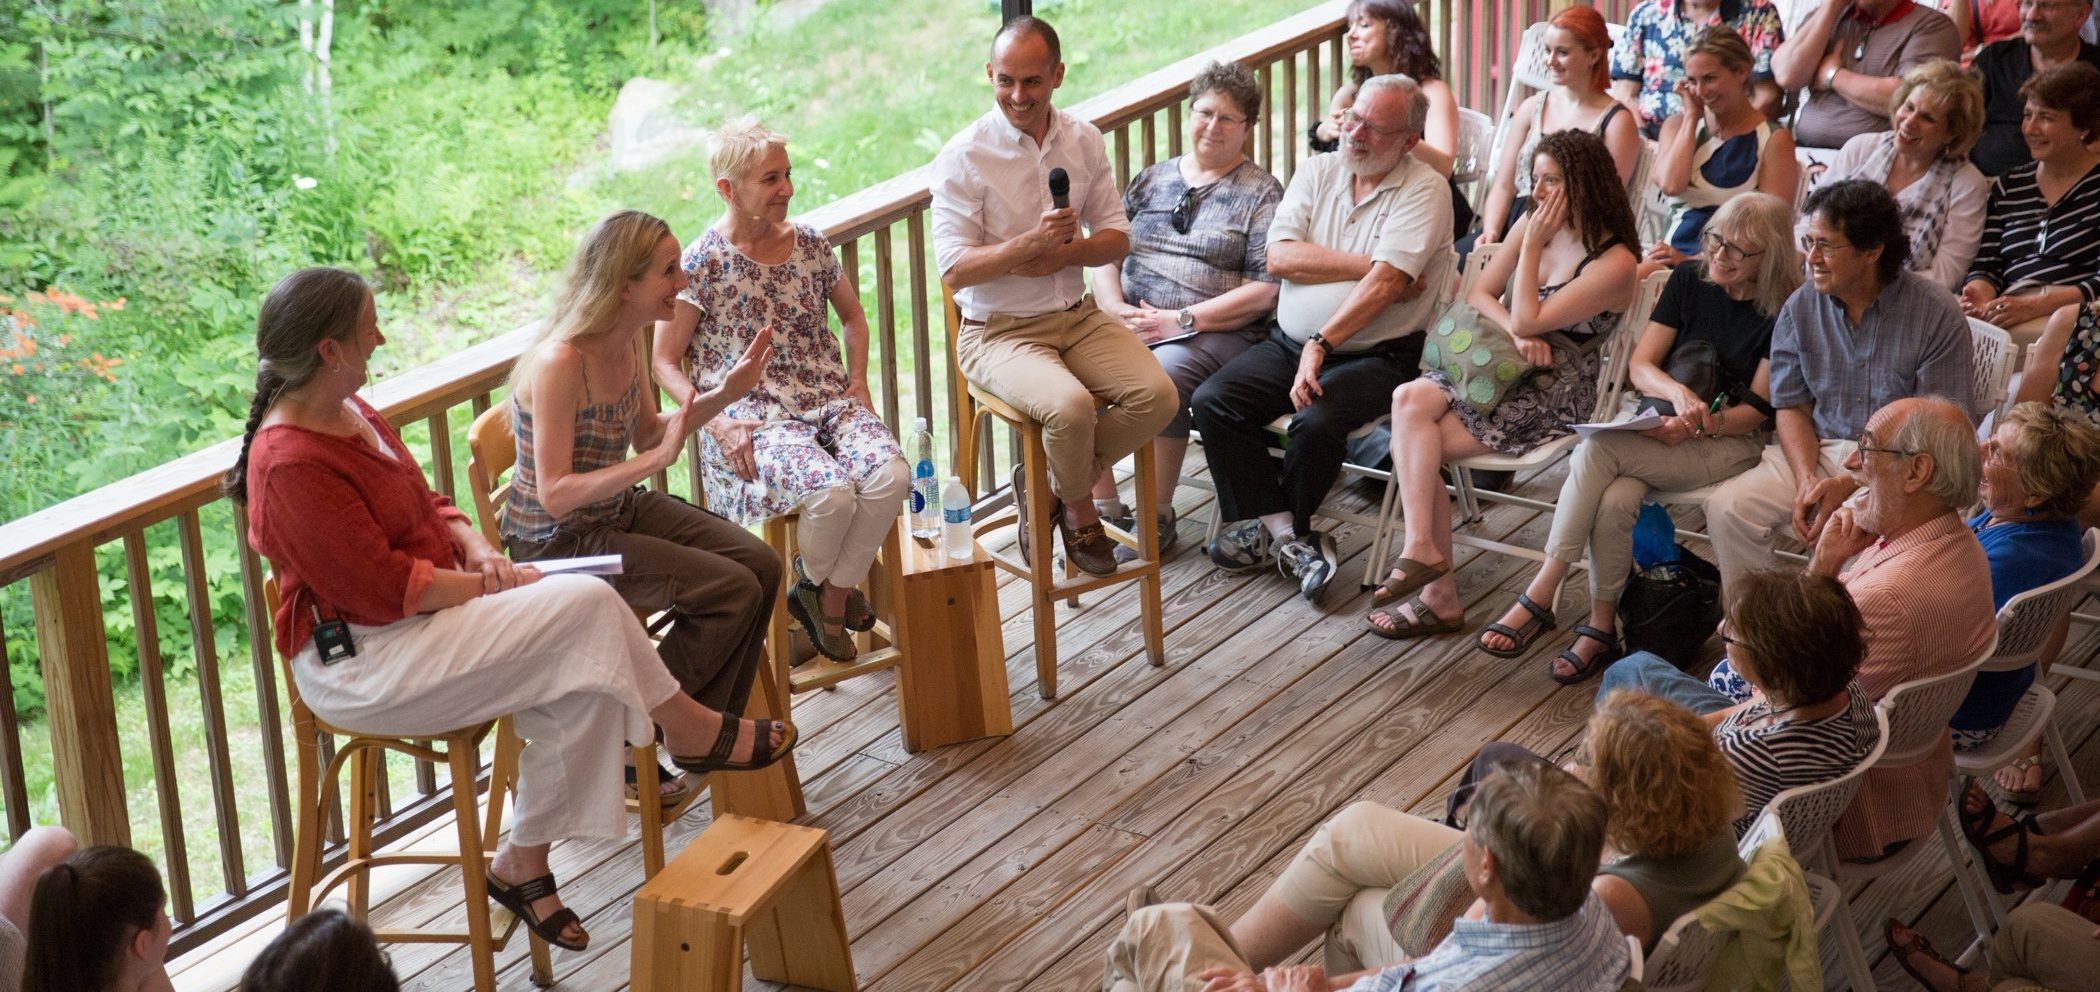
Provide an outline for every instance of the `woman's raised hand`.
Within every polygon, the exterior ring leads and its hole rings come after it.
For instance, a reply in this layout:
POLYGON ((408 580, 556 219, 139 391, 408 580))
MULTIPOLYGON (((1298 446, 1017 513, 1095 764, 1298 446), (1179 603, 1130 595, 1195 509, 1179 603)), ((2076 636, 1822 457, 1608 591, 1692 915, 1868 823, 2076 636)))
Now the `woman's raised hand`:
POLYGON ((1706 109, 1705 103, 1699 94, 1698 88, 1688 80, 1679 80, 1673 88, 1683 105, 1686 129, 1690 129, 1698 124, 1706 109))
POLYGON ((1567 223, 1568 212, 1564 187, 1554 187, 1539 192, 1532 204, 1525 227, 1523 247, 1536 251, 1543 248, 1567 223))

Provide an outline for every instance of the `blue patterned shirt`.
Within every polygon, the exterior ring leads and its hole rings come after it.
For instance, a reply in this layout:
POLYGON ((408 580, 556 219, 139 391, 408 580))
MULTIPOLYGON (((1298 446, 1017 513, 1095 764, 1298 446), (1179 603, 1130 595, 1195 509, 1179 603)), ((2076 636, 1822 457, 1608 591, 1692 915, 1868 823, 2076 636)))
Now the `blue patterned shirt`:
POLYGON ((1599 897, 1591 892, 1578 912, 1561 920, 1540 924, 1517 925, 1462 918, 1455 921, 1451 934, 1425 956, 1366 977, 1349 987, 1348 992, 1489 992, 1495 990, 1551 990, 1555 992, 1611 992, 1621 987, 1630 974, 1630 948, 1599 897))
POLYGON ((1685 77, 1683 57, 1694 37, 1706 27, 1723 24, 1733 27, 1746 41, 1754 56, 1753 80, 1772 79, 1771 58, 1785 36, 1780 12, 1772 0, 1722 0, 1716 15, 1696 24, 1677 10, 1679 0, 1641 0, 1629 14, 1624 40, 1613 46, 1610 57, 1611 79, 1638 81, 1642 134, 1652 139, 1658 136, 1661 121, 1681 111, 1681 102, 1673 87, 1685 77))
POLYGON ((1775 323, 1770 356, 1770 402, 1776 409, 1810 404, 1817 437, 1826 440, 1856 440, 1872 414, 1895 399, 1937 394, 1963 404, 1974 415, 1971 331, 1946 288, 1904 270, 1865 309, 1857 326, 1851 324, 1840 301, 1804 283, 1785 303, 1775 323))

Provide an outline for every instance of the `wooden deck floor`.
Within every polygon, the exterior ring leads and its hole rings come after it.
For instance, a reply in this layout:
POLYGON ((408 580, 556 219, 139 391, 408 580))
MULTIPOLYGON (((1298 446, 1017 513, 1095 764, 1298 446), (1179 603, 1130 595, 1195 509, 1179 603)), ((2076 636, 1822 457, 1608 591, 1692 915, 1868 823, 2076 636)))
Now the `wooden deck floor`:
MULTIPOLYGON (((1234 577, 1217 572, 1195 548, 1210 513, 1208 492, 1181 487, 1181 550, 1164 566, 1167 666, 1146 664, 1130 587, 1060 612, 1060 699, 1038 698, 1024 588, 1001 586, 1016 733, 913 755, 902 748, 889 672, 796 699, 794 713, 805 739, 796 753, 809 804, 805 823, 829 830, 861 987, 876 992, 1098 988, 1105 945, 1121 921, 1124 892, 1147 882, 1164 898, 1216 902, 1230 919, 1250 904, 1326 816, 1361 798, 1426 813, 1438 810, 1461 768, 1481 743, 1502 738, 1550 755, 1570 750, 1590 709, 1594 685, 1563 689, 1545 671, 1560 642, 1549 636, 1526 658, 1502 661, 1472 649, 1472 634, 1401 646, 1364 633, 1359 618, 1369 600, 1355 588, 1370 535, 1352 527, 1338 531, 1345 569, 1318 608, 1270 572, 1234 577)), ((558 844, 553 866, 594 938, 588 952, 555 954, 557 988, 614 991, 628 983, 630 899, 642 879, 638 845, 632 842, 558 844)), ((1880 921, 1891 913, 1918 920, 1940 947, 1961 947, 1970 930, 1937 850, 1909 871, 1857 893, 1854 912, 1883 988, 1912 987, 1881 949, 1880 921)), ((175 963, 176 985, 187 992, 226 990, 278 921, 262 920, 175 963)), ((1458 580, 1476 631, 1529 576, 1529 562, 1460 549, 1458 580)), ((2081 681, 2063 693, 2060 715, 2085 782, 2100 783, 2100 689, 2081 681)), ((380 916, 417 921, 459 916, 456 878, 397 876, 380 916)), ((405 989, 461 989, 471 984, 465 954, 425 945, 389 948, 405 989)), ((1543 514, 1497 506, 1475 526, 1483 533, 1538 547, 1549 522, 1543 514)), ((531 989, 521 940, 498 958, 502 989, 531 989)), ((2078 627, 2065 658, 2085 662, 2100 648, 2100 632, 2078 627)), ((705 803, 673 827, 673 852, 708 823, 705 803)), ((1546 494, 1558 487, 1558 472, 1526 483, 1523 491, 1546 494)), ((437 824, 419 842, 442 845, 450 826, 437 824)), ((1564 610, 1587 609, 1579 591, 1563 598, 1564 610)), ((2062 788, 2053 779, 2044 804, 2061 804, 2062 788)))

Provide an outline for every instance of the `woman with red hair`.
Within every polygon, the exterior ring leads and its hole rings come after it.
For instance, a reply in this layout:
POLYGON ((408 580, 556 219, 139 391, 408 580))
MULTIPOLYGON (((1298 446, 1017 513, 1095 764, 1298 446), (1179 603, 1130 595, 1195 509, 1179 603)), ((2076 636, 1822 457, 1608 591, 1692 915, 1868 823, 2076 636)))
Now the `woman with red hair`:
POLYGON ((1530 96, 1517 108, 1507 126, 1494 169, 1494 180, 1485 205, 1480 244, 1499 242, 1530 205, 1530 171, 1519 164, 1532 162, 1539 140, 1547 133, 1563 130, 1585 130, 1603 139, 1622 182, 1630 181, 1638 160, 1640 144, 1637 118, 1608 92, 1611 39, 1605 20, 1592 6, 1570 6, 1552 17, 1543 36, 1544 64, 1553 87, 1530 96))

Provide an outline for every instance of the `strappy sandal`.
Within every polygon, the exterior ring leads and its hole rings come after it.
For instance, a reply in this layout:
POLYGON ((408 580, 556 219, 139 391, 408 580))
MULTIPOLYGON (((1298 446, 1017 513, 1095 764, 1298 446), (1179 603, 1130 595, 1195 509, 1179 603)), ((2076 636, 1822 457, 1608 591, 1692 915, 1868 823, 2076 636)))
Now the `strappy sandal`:
POLYGON ((549 944, 569 951, 582 951, 588 948, 588 932, 580 942, 569 940, 565 934, 572 925, 582 933, 580 919, 571 907, 564 906, 543 920, 531 911, 531 903, 558 894, 554 876, 550 873, 513 885, 502 882, 492 872, 485 872, 485 886, 489 898, 512 913, 534 934, 549 944))
POLYGON ((2001 895, 2011 894, 2017 887, 2037 888, 2047 880, 2028 872, 2027 864, 2029 855, 2029 836, 2042 833, 2033 814, 2011 819, 2005 826, 1985 832, 1997 813, 1996 807, 1972 780, 1965 792, 1960 818, 1964 833, 1971 844, 1994 889, 2001 895), (1991 854, 1991 847, 2008 837, 2015 840, 2014 856, 2010 862, 2000 861, 1991 854), (1983 809, 1975 812, 1969 811, 1967 801, 1972 793, 1986 800, 1983 809))
POLYGON ((1604 648, 1586 660, 1577 655, 1572 642, 1556 656, 1556 660, 1566 661, 1572 671, 1564 675, 1549 664, 1549 675, 1556 682, 1563 685, 1575 685, 1587 681, 1612 662, 1623 651, 1619 637, 1586 624, 1577 624, 1571 630, 1577 640, 1586 637, 1603 644, 1604 648))
POLYGON ((1383 605, 1406 597, 1448 573, 1449 569, 1448 563, 1433 565, 1402 556, 1392 567, 1402 573, 1398 576, 1389 576, 1373 589, 1373 605, 1383 605))
POLYGON ((697 775, 706 775, 718 771, 745 771, 761 769, 771 765, 789 754, 798 743, 799 733, 794 724, 781 721, 749 721, 724 713, 721 727, 708 755, 701 757, 670 755, 673 764, 683 771, 697 775), (753 725, 758 736, 753 742, 750 757, 740 762, 731 760, 738 737, 738 729, 747 722, 753 725), (770 730, 775 727, 781 728, 783 736, 778 748, 770 744, 770 730))
POLYGON ((1371 632, 1386 639, 1399 640, 1461 632, 1465 624, 1463 615, 1453 619, 1440 618, 1418 595, 1395 607, 1388 609, 1375 609, 1365 616, 1365 624, 1371 632), (1394 625, 1389 628, 1378 623, 1374 618, 1381 616, 1386 618, 1394 625), (1410 607, 1414 607, 1416 619, 1411 619, 1402 613, 1410 607))
MULTIPOLYGON (((876 619, 865 593, 856 587, 848 589, 843 625, 848 630, 862 633, 873 628, 876 619)), ((800 583, 813 585, 806 571, 801 555, 797 554, 792 559, 793 570, 800 583)))
POLYGON ((1969 976, 1970 972, 1954 964, 1937 951, 1924 935, 1902 924, 1898 919, 1888 918, 1884 925, 1885 942, 1899 966, 1923 988, 1930 989, 1937 987, 1921 971, 1913 966, 1910 959, 1913 955, 1919 955, 1946 968, 1956 976, 1956 989, 1961 988, 1961 978, 1969 976), (1910 936, 1909 943, 1898 943, 1897 932, 1900 928, 1910 936))
POLYGON ((1483 641, 1479 642, 1480 649, 1492 656, 1503 658, 1516 658, 1526 653, 1539 636, 1557 628, 1557 619, 1553 611, 1541 606, 1524 593, 1518 593, 1515 603, 1531 614, 1531 618, 1518 629, 1513 629, 1503 623, 1495 622, 1486 624, 1482 637, 1489 633, 1499 634, 1509 639, 1514 645, 1506 650, 1490 647, 1483 641))
POLYGON ((2046 779, 2046 772, 2041 755, 2033 754, 2016 759, 2000 771, 2011 771, 2019 776, 2019 782, 2025 783, 2030 772, 2039 772, 2036 788, 2007 788, 2002 779, 1993 779, 2009 801, 2025 805, 2030 805, 2035 802, 2042 790, 2039 782, 2046 779))
MULTIPOLYGON (((665 778, 660 768, 659 773, 658 795, 660 805, 666 809, 673 809, 690 795, 694 787, 688 776, 681 774, 665 778), (675 790, 665 791, 663 785, 676 785, 675 790)), ((641 798, 639 769, 628 764, 624 769, 626 798, 638 802, 641 798)))
POLYGON ((791 617, 801 624, 817 651, 833 661, 844 662, 853 660, 857 655, 857 648, 844 629, 844 617, 825 614, 821 606, 821 591, 814 585, 798 581, 791 589, 786 607, 791 617))

